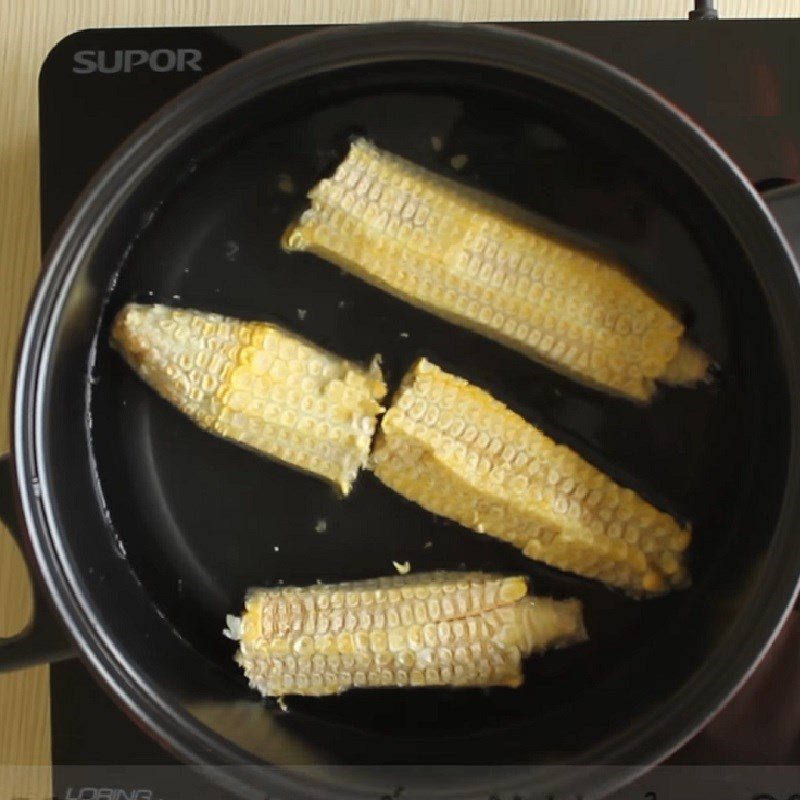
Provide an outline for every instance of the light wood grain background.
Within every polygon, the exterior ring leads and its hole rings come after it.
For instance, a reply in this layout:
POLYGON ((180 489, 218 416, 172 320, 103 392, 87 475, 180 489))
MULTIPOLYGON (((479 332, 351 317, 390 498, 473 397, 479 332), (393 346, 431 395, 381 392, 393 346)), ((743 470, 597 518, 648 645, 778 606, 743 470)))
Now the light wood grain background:
MULTIPOLYGON (((25 310, 39 267, 37 100, 36 85, 39 66, 50 48, 68 33, 85 27, 330 22, 408 18, 446 18, 466 20, 667 18, 684 17, 691 0, 55 0, 0 0, 0 421, 0 452, 7 449, 9 405, 13 357, 25 310)), ((50 760, 49 710, 46 666, 0 677, 0 764, 48 764, 50 760)), ((24 565, 9 536, 0 533, 0 636, 20 630, 30 611, 30 593, 24 565)), ((721 17, 800 16, 800 0, 719 0, 721 17)), ((0 785, 0 800, 15 796, 44 796, 50 791, 47 769, 20 773, 12 784, 0 785)))

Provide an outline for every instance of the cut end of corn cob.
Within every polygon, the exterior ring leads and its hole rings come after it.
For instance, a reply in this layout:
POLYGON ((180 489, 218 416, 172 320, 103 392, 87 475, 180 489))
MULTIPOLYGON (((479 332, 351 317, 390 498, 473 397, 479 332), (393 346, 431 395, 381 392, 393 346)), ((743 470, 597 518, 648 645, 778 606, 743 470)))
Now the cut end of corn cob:
POLYGON ((614 261, 579 249, 537 229, 524 211, 496 198, 432 173, 358 138, 333 175, 313 187, 308 196, 312 204, 285 233, 282 244, 287 251, 311 251, 374 285, 448 320, 470 328, 588 384, 638 400, 650 400, 658 382, 696 383, 699 363, 689 368, 682 347, 684 329, 679 319, 628 276, 614 261))
POLYGON ((377 357, 367 369, 340 358, 272 324, 240 321, 214 314, 155 305, 128 304, 116 316, 111 335, 112 343, 143 380, 205 430, 332 481, 346 495, 359 471, 365 464, 386 389, 377 357))
POLYGON ((267 696, 336 694, 357 687, 492 686, 519 686, 523 680, 522 662, 529 654, 582 641, 586 638, 580 601, 528 597, 526 579, 475 573, 437 572, 300 588, 254 589, 247 595, 243 617, 229 617, 226 635, 240 641, 237 659, 252 687, 267 696))
POLYGON ((689 583, 683 555, 691 540, 690 532, 629 489, 622 488, 570 449, 555 442, 483 390, 423 359, 409 372, 383 420, 370 463, 376 475, 386 485, 427 510, 513 544, 531 558, 617 587, 636 597, 659 594, 689 583))

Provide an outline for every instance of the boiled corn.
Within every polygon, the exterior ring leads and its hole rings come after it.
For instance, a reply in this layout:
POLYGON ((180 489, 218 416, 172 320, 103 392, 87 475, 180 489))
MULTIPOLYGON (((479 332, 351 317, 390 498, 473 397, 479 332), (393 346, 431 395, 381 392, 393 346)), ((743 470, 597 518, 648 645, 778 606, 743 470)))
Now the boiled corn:
POLYGON ((534 227, 519 208, 429 172, 358 138, 331 178, 320 181, 308 194, 312 205, 284 235, 283 245, 289 251, 311 251, 387 291, 458 324, 462 324, 591 385, 643 401, 652 397, 657 381, 690 385, 706 376, 708 358, 683 338, 684 328, 677 317, 648 294, 607 257, 582 251, 534 227))
POLYGON ((237 659, 252 687, 266 696, 336 694, 355 687, 451 686, 518 686, 523 682, 522 661, 528 654, 586 639, 580 601, 528 597, 526 579, 474 573, 438 572, 390 577, 332 585, 252 590, 246 599, 243 617, 229 617, 226 635, 240 641, 237 659))
POLYGON ((682 558, 692 536, 671 517, 659 511, 629 489, 622 488, 567 447, 559 445, 486 392, 422 359, 408 374, 381 424, 371 461, 376 476, 389 487, 428 510, 515 545, 528 556, 561 569, 600 580, 636 596, 659 593, 685 585, 689 578, 682 558))
POLYGON ((360 468, 364 466, 386 389, 376 357, 369 369, 352 364, 276 326, 259 322, 244 322, 209 313, 152 305, 129 304, 121 310, 113 325, 112 342, 142 379, 204 429, 331 481, 347 495, 360 468))

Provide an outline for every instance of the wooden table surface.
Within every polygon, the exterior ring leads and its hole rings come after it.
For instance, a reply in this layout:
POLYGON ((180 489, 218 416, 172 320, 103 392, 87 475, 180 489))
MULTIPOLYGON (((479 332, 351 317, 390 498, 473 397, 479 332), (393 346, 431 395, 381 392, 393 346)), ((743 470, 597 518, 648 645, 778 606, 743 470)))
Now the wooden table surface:
MULTIPOLYGON (((14 354, 26 307, 39 267, 37 99, 36 84, 39 67, 49 49, 68 33, 84 27, 329 22, 408 18, 446 18, 466 20, 661 18, 683 18, 691 0, 304 0, 78 0, 0 0, 0 249, 0 421, 0 452, 7 450, 9 402, 14 354)), ((16 776, 0 773, 0 800, 15 796, 45 797, 49 790, 50 732, 47 667, 40 667, 0 677, 0 765, 40 765, 42 769, 21 771, 16 776)), ((30 611, 30 592, 23 561, 5 531, 0 536, 0 636, 12 634, 21 628, 30 611)), ((718 5, 722 17, 753 16, 800 16, 800 0, 719 0, 718 5)))

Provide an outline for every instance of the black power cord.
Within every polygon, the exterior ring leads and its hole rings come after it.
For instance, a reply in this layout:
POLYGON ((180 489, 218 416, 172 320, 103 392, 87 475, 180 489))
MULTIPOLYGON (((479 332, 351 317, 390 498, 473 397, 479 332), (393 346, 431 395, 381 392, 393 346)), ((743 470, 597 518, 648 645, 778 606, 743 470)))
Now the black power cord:
POLYGON ((714 0, 695 0, 694 6, 694 10, 689 12, 689 20, 714 20, 718 18, 717 12, 714 6, 714 0))

